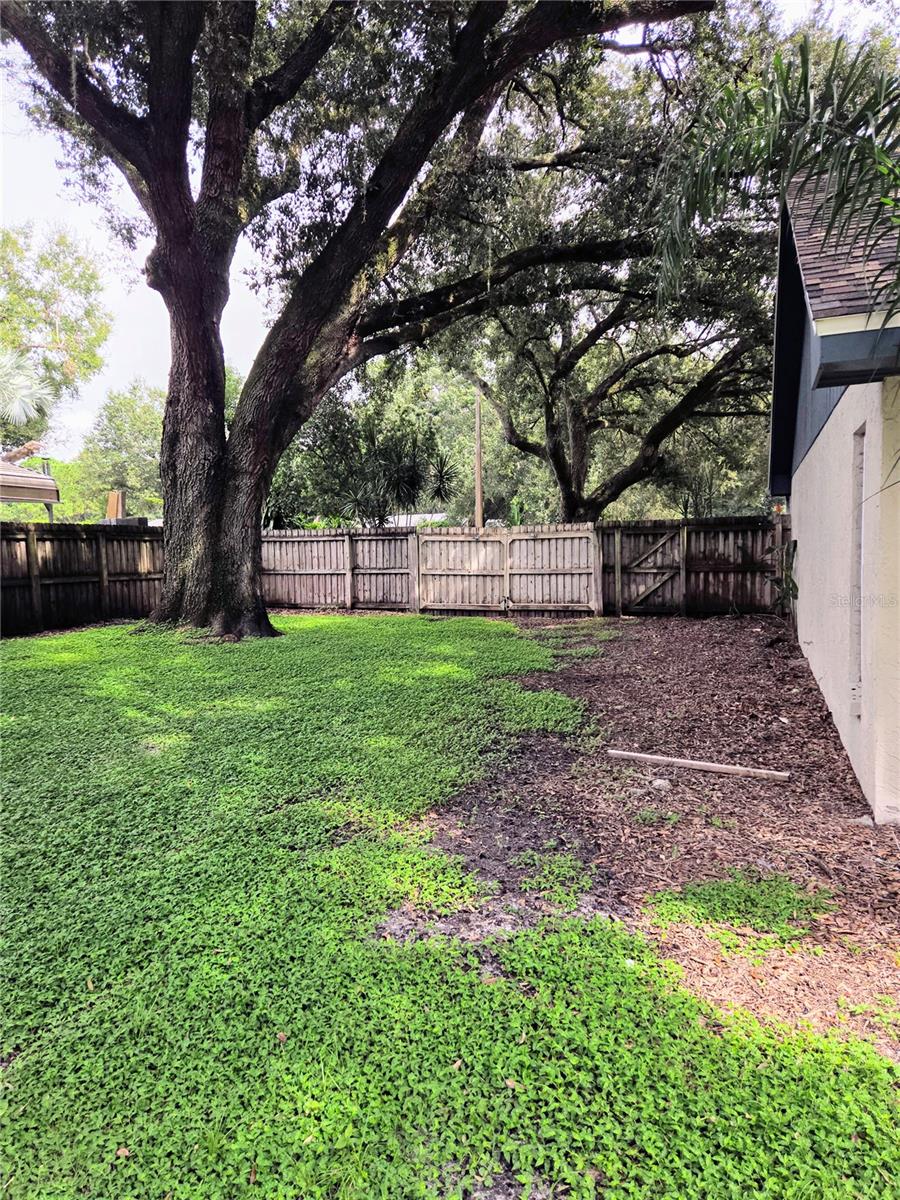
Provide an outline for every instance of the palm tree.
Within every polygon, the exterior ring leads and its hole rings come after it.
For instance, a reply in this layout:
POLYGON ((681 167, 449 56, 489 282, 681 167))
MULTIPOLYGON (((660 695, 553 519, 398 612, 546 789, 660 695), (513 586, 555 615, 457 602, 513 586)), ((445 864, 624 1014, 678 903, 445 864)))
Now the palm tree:
POLYGON ((746 210, 762 196, 771 195, 783 201, 789 188, 795 193, 812 192, 816 217, 822 221, 826 236, 850 247, 861 242, 867 257, 889 246, 888 267, 880 272, 875 289, 889 316, 900 309, 900 81, 896 69, 885 68, 872 50, 861 48, 852 53, 843 38, 837 41, 829 63, 820 75, 814 70, 811 43, 805 36, 793 60, 776 53, 768 76, 748 84, 730 84, 723 88, 700 114, 662 170, 658 183, 664 215, 658 248, 661 266, 659 285, 660 299, 675 295, 693 235, 698 228, 736 204, 746 210))
POLYGON ((36 416, 45 412, 52 401, 52 394, 46 384, 37 377, 27 359, 12 349, 0 346, 0 420, 16 425, 23 425, 36 416))

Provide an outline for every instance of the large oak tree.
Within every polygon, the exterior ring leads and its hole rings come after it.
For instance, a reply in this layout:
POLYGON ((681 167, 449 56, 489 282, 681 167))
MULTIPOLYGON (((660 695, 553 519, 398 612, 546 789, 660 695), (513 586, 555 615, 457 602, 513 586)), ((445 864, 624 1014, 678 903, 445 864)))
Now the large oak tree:
POLYGON ((126 179, 156 237, 144 272, 170 313, 172 357, 161 454, 166 536, 162 598, 154 618, 211 627, 219 634, 271 635, 260 588, 261 511, 278 459, 327 391, 362 359, 392 347, 375 336, 388 329, 398 341, 397 318, 417 327, 464 303, 481 304, 497 281, 557 261, 616 262, 635 251, 634 239, 560 246, 550 225, 542 238, 462 277, 393 304, 392 283, 412 253, 439 272, 441 247, 421 245, 445 202, 464 188, 485 130, 509 88, 531 91, 535 77, 549 72, 560 106, 628 25, 664 22, 713 8, 712 0, 539 0, 535 2, 355 3, 258 5, 254 2, 10 3, 3 5, 4 28, 26 51, 39 117, 64 133, 84 182, 92 185, 112 163, 126 179), (283 303, 250 371, 227 433, 224 361, 220 327, 236 245, 245 232, 275 247, 283 303))
POLYGON ((519 307, 500 300, 488 316, 470 321, 464 351, 458 337, 445 350, 446 357, 486 399, 497 414, 507 444, 544 465, 558 492, 560 521, 596 521, 628 489, 657 475, 665 465, 666 443, 686 425, 734 416, 750 420, 751 428, 730 425, 736 439, 758 437, 760 420, 767 415, 771 375, 771 279, 774 269, 774 240, 765 230, 724 227, 695 253, 677 301, 657 308, 652 263, 635 262, 621 277, 519 307))
MULTIPOLYGON (((730 25, 719 12, 688 45, 670 46, 662 64, 650 53, 625 68, 618 59, 585 81, 562 115, 537 85, 522 106, 521 120, 502 124, 480 156, 481 188, 461 196, 456 213, 470 222, 469 238, 490 236, 495 252, 491 291, 446 308, 442 289, 370 310, 364 321, 370 350, 397 344, 399 350, 428 343, 424 353, 405 356, 412 369, 438 355, 450 373, 463 377, 491 403, 508 445, 542 466, 557 495, 559 520, 597 520, 626 490, 660 472, 669 440, 689 422, 716 422, 721 411, 753 412, 751 439, 760 436, 770 383, 771 301, 778 191, 760 194, 752 208, 733 204, 698 238, 681 272, 678 295, 658 305, 654 245, 661 235, 660 173, 684 124, 700 115, 738 63, 744 82, 752 70, 766 71, 773 32, 763 19, 732 14, 730 25), (514 270, 520 245, 537 244, 551 223, 559 240, 580 256, 588 243, 606 248, 597 262, 576 259, 534 272, 514 270), (503 205, 492 203, 492 190, 502 190, 503 205)), ((467 289, 457 277, 451 287, 457 301, 467 289)))

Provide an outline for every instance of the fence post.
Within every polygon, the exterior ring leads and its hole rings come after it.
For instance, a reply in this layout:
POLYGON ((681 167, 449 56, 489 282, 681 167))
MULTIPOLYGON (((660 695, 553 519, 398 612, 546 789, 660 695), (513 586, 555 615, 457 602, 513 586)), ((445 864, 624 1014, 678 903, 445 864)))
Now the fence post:
POLYGON ((409 598, 409 610, 418 613, 421 609, 419 572, 419 554, 418 531, 414 527, 408 539, 409 598))
POLYGON ((35 629, 41 631, 44 627, 40 567, 38 555, 36 535, 33 526, 28 526, 26 533, 26 552, 28 572, 31 586, 32 612, 35 629))
POLYGON ((622 539, 621 526, 616 526, 614 533, 614 551, 615 599, 616 613, 619 618, 623 615, 622 592, 622 539))
POLYGON ((680 527, 680 562, 679 566, 680 584, 680 615, 685 616, 687 612, 687 566, 688 544, 688 526, 686 520, 682 520, 680 527))
MULTIPOLYGON (((774 518, 774 558, 776 569, 784 580, 785 562, 783 548, 783 526, 781 513, 775 513, 774 518)), ((784 588, 782 587, 777 599, 775 607, 775 614, 783 617, 785 612, 784 597, 784 588)))
POLYGON ((511 531, 505 528, 502 532, 501 543, 503 550, 503 582, 504 594, 502 600, 503 611, 508 613, 511 601, 510 593, 511 589, 511 531))
POLYGON ((592 533, 591 542, 592 577, 592 610, 595 616, 603 616, 603 588, 601 531, 595 526, 592 533))
POLYGON ((100 608, 101 616, 105 618, 109 616, 109 595, 108 572, 107 545, 103 526, 97 528, 96 533, 98 564, 98 575, 100 608))
POLYGON ((345 605, 346 609, 352 609, 354 600, 354 548, 353 537, 352 533, 346 533, 344 539, 345 573, 345 605))

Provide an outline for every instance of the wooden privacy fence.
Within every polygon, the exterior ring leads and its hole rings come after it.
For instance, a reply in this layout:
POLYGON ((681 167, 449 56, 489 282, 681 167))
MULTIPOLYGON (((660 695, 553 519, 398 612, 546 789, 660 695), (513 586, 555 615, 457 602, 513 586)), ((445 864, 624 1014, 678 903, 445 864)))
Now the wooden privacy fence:
POLYGON ((2 576, 2 618, 4 635, 67 627, 125 617, 141 617, 150 612, 158 597, 163 565, 163 545, 161 529, 124 526, 37 524, 4 524, 0 538, 0 572, 2 576))
POLYGON ((605 611, 621 614, 645 612, 695 614, 737 611, 765 611, 772 608, 776 599, 770 580, 781 571, 777 553, 790 537, 790 518, 732 517, 679 521, 647 520, 624 523, 602 522, 599 528, 604 576, 603 590, 605 611))
MULTIPOLYGON (((394 609, 440 613, 703 613, 769 610, 775 599, 770 581, 778 566, 772 551, 790 537, 787 521, 758 518, 723 518, 677 522, 660 520, 580 525, 519 526, 507 529, 423 528, 416 530, 267 531, 263 538, 263 588, 270 607, 394 609)), ((4 634, 11 635, 148 614, 158 598, 163 562, 163 530, 133 526, 5 524, 0 542, 4 634)))

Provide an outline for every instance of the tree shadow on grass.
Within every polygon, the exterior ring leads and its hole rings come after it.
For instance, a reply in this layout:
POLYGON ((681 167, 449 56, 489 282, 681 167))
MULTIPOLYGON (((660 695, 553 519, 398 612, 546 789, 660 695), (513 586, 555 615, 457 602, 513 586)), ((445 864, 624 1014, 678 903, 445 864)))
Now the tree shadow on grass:
POLYGON ((524 1183, 533 1175, 576 1196, 726 1196, 735 1190, 851 1197, 877 1187, 890 1172, 890 1065, 866 1046, 780 1032, 744 1018, 723 1019, 682 990, 644 942, 610 920, 561 920, 491 947, 496 969, 485 977, 478 948, 445 937, 394 945, 371 937, 383 914, 405 902, 438 914, 478 902, 479 886, 454 858, 434 852, 400 822, 444 801, 519 729, 576 728, 578 708, 550 692, 527 692, 505 676, 548 668, 551 652, 497 621, 283 619, 288 638, 226 647, 111 629, 65 635, 69 650, 46 651, 50 638, 8 649, 7 699, 16 718, 7 741, 7 892, 12 904, 7 1018, 13 1107, 6 1148, 19 1192, 30 1199, 224 1196, 407 1197, 464 1195, 505 1171, 524 1183))

